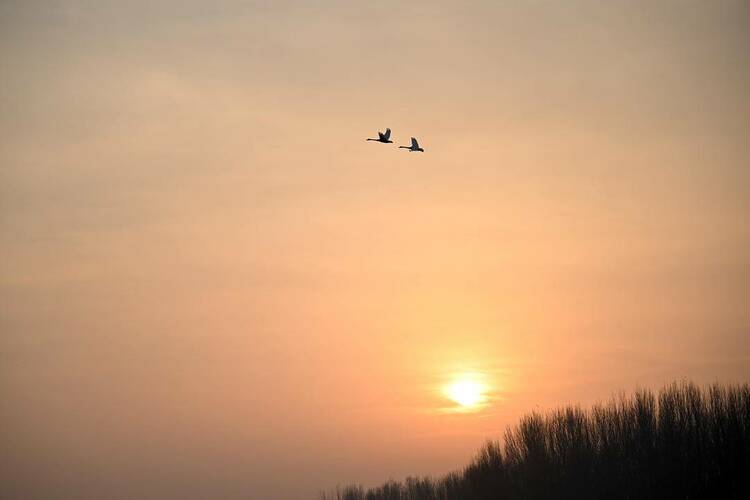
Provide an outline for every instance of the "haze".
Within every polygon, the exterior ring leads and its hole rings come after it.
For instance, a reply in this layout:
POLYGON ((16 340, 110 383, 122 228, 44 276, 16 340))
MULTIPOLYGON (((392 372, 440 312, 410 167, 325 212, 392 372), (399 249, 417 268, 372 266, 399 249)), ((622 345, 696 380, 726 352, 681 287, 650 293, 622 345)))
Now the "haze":
POLYGON ((750 5, 743 1, 539 2, 5 2, 0 8, 0 497, 19 499, 308 499, 340 482, 371 485, 412 474, 441 474, 462 466, 480 445, 530 410, 605 400, 615 393, 688 377, 698 383, 747 381, 750 374, 750 171, 749 167, 750 5), (481 378, 489 391, 483 406, 461 412, 445 395, 445 386, 465 376, 481 378), (364 141, 386 127, 393 129, 393 146, 364 141), (425 154, 398 150, 416 135, 425 154))

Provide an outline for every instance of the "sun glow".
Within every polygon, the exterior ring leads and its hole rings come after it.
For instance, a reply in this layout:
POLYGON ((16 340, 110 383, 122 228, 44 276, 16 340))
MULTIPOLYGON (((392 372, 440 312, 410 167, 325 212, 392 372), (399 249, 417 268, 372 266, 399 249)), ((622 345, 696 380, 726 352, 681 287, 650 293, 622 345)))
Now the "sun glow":
POLYGON ((472 378, 466 377, 457 379, 447 386, 444 390, 445 395, 463 409, 468 409, 476 407, 486 401, 486 389, 485 385, 472 378))

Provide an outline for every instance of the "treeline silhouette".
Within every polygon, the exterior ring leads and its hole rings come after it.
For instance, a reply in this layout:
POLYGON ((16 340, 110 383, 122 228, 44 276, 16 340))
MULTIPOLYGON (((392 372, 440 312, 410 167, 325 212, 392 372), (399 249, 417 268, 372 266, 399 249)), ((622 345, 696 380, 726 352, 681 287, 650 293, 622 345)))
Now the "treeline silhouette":
POLYGON ((750 385, 714 385, 701 389, 692 383, 685 382, 664 387, 656 395, 648 390, 638 390, 631 397, 621 396, 604 405, 597 405, 587 411, 577 407, 568 407, 543 414, 534 412, 522 418, 518 424, 506 431, 503 441, 489 441, 466 468, 437 479, 411 477, 402 482, 391 481, 373 488, 349 486, 319 495, 321 500, 478 500, 572 498, 578 499, 735 498, 750 498, 750 385))

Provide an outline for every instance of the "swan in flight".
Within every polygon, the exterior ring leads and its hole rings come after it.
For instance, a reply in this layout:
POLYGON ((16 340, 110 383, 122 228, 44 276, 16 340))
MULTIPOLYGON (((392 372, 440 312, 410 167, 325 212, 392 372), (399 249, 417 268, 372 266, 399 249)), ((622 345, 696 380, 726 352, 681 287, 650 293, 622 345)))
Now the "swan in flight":
POLYGON ((367 141, 375 141, 383 143, 390 143, 394 142, 390 140, 391 130, 390 128, 387 128, 385 132, 385 133, 378 132, 379 138, 376 139, 372 138, 368 138, 367 141))
POLYGON ((411 152, 424 152, 424 149, 420 147, 416 139, 417 138, 412 137, 411 140, 411 146, 399 146, 399 148, 403 148, 407 149, 411 152))

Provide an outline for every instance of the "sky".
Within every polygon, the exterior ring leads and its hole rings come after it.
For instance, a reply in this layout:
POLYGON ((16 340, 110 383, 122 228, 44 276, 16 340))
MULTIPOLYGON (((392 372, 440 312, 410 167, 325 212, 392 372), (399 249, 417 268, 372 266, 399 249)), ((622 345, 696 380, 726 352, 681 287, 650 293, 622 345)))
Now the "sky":
POLYGON ((571 404, 589 406, 620 393, 685 379, 701 384, 746 382, 750 376, 750 93, 750 4, 742 1, 231 2, 55 1, 0 3, 0 497, 12 499, 310 499, 326 488, 352 482, 370 485, 411 475, 440 474, 462 467, 487 438, 497 438, 527 412, 571 404), (446 385, 468 378, 482 383, 483 404, 464 409, 446 397, 446 385), (395 145, 364 141, 391 127, 395 145), (397 149, 417 136, 424 154, 397 149))

